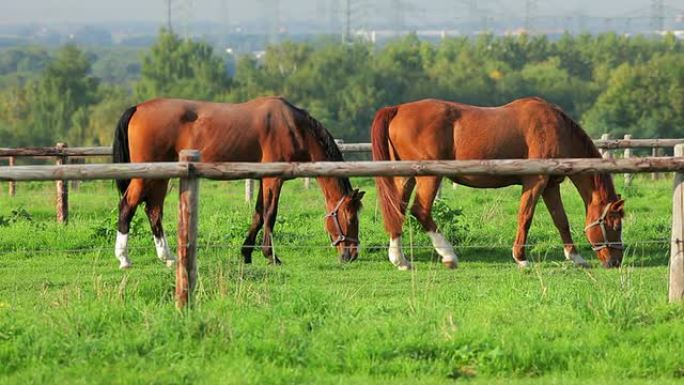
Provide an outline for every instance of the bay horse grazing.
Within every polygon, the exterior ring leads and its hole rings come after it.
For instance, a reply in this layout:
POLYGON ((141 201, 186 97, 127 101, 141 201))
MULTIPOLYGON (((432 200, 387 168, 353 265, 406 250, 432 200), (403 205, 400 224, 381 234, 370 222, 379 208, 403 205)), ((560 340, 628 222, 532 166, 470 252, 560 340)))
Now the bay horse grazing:
MULTIPOLYGON (((154 99, 130 108, 123 113, 117 127, 113 146, 115 163, 177 161, 179 152, 184 149, 198 149, 203 162, 282 162, 343 161, 342 154, 328 131, 305 111, 294 106, 281 97, 263 97, 239 104, 232 104, 176 99, 154 99)), ((118 229, 115 252, 121 268, 130 267, 127 246, 130 222, 139 204, 145 201, 145 211, 150 221, 158 258, 172 266, 175 259, 169 248, 162 225, 163 203, 167 192, 168 180, 147 180, 135 178, 131 180, 118 180, 117 184, 122 196, 119 207, 118 229)), ((354 261, 358 255, 358 214, 364 192, 353 189, 348 178, 319 177, 318 180, 324 195, 328 211, 325 226, 343 261, 354 261)), ((273 233, 283 179, 270 177, 260 180, 255 213, 241 250, 245 263, 251 263, 251 257, 258 232, 264 227, 262 250, 269 262, 279 264, 280 260, 273 252, 273 233)))
MULTIPOLYGON (((439 100, 423 100, 380 109, 375 116, 372 128, 372 152, 374 160, 461 160, 486 159, 595 158, 602 157, 588 135, 558 107, 538 98, 522 98, 503 106, 486 108, 439 100)), ((428 234, 445 267, 456 268, 457 257, 451 244, 439 233, 431 215, 432 206, 442 178, 433 175, 413 178, 377 177, 376 181, 385 227, 390 236, 389 260, 400 269, 410 269, 411 265, 401 250, 401 236, 405 213, 412 190, 417 189, 411 211, 428 234)), ((559 186, 564 177, 538 176, 456 176, 449 178, 459 184, 477 188, 497 188, 517 184, 522 185, 517 231, 512 252, 515 262, 522 267, 529 265, 525 253, 525 246, 535 207, 539 197, 543 198, 563 241, 565 257, 578 265, 586 267, 587 263, 579 254, 571 236, 568 220, 563 207, 559 186)), ((618 267, 622 260, 621 221, 624 215, 624 201, 617 195, 610 174, 576 175, 570 177, 584 201, 586 214, 586 236, 603 265, 607 267, 618 267)))

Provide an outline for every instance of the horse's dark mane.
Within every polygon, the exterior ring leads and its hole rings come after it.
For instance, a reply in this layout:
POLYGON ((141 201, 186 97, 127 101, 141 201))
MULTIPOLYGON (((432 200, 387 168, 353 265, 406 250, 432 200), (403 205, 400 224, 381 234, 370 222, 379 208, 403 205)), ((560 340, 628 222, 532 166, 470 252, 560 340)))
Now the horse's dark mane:
MULTIPOLYGON (((342 154, 334 139, 327 129, 317 120, 310 115, 307 111, 294 105, 283 99, 283 101, 296 111, 301 114, 306 124, 301 125, 307 128, 322 148, 326 157, 326 161, 345 161, 342 154)), ((345 195, 350 194, 353 190, 350 180, 346 177, 336 177, 340 188, 345 195)))
MULTIPOLYGON (((580 125, 570 117, 559 107, 554 104, 554 108, 570 130, 573 135, 583 147, 585 154, 582 155, 592 158, 601 158, 602 156, 598 149, 593 142, 593 141, 580 125)), ((617 200, 617 195, 612 178, 609 174, 603 173, 601 174, 595 174, 593 177, 595 185, 598 189, 602 199, 606 202, 617 200)))

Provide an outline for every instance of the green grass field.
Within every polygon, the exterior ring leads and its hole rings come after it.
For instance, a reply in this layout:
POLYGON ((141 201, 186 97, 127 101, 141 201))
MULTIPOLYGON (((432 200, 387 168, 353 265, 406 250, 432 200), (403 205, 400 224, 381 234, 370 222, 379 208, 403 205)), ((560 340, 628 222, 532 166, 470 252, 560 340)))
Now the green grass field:
MULTIPOLYGON (((667 268, 671 214, 671 179, 653 182, 645 176, 637 179, 634 187, 617 189, 627 200, 624 238, 628 246, 623 269, 601 269, 582 235, 583 208, 574 187, 564 182, 563 195, 577 243, 595 268, 581 271, 563 260, 559 237, 544 206, 540 202, 531 232, 529 253, 536 262, 527 272, 518 271, 509 254, 515 231, 519 189, 479 190, 445 185, 436 210, 437 221, 457 247, 461 264, 457 271, 444 270, 415 223, 407 225, 404 246, 418 269, 410 272, 396 271, 386 258, 387 240, 377 208, 372 180, 354 179, 367 193, 361 220, 363 249, 359 262, 340 265, 323 229, 323 200, 318 189, 303 190, 301 180, 286 183, 276 230, 276 249, 284 264, 270 267, 258 252, 252 265, 242 265, 238 249, 251 218, 251 208, 243 201, 242 182, 224 183, 201 181, 199 280, 193 309, 186 313, 175 310, 173 298, 174 273, 157 260, 148 223, 141 209, 134 222, 131 239, 132 270, 120 271, 113 255, 117 198, 111 182, 88 182, 70 196, 72 221, 66 227, 54 223, 54 184, 20 182, 16 198, 8 199, 4 185, 0 207, 0 383, 81 384, 443 384, 456 383, 479 384, 663 384, 684 382, 684 306, 667 305, 667 268)), ((173 186, 167 202, 165 224, 171 242, 175 244, 177 186, 173 186)))

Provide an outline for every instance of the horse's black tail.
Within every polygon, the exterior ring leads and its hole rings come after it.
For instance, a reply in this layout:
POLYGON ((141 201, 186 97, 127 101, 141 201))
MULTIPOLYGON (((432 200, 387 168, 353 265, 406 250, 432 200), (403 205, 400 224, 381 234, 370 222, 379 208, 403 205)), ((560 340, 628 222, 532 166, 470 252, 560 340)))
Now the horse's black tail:
MULTIPOLYGON (((138 107, 134 106, 125 110, 118 122, 115 132, 113 144, 113 163, 130 163, 130 156, 128 136, 128 127, 130 120, 138 107)), ((123 195, 127 189, 130 183, 130 179, 117 179, 116 183, 120 193, 123 195)))

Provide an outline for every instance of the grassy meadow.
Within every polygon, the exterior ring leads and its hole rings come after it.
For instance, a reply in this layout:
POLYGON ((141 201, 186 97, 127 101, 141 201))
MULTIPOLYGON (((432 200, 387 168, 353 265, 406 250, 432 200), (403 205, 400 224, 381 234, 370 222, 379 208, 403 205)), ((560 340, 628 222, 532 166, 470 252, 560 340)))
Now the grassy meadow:
MULTIPOLYGON (((436 220, 455 245, 461 262, 458 270, 444 270, 414 220, 406 226, 404 243, 417 268, 411 272, 398 271, 387 261, 387 241, 377 209, 374 185, 371 179, 353 179, 353 184, 367 191, 361 222, 362 253, 356 263, 340 265, 323 229, 323 199, 318 189, 304 190, 300 180, 286 182, 279 212, 275 247, 284 265, 270 267, 257 251, 252 265, 242 265, 239 248, 251 218, 252 207, 243 201, 243 182, 201 182, 200 215, 199 281, 192 311, 177 312, 173 302, 174 272, 157 260, 147 219, 139 209, 131 233, 132 270, 120 271, 113 254, 118 196, 111 182, 86 182, 70 194, 70 223, 63 227, 54 222, 54 185, 50 183, 18 183, 16 198, 8 199, 4 183, 0 195, 0 383, 5 384, 479 384, 657 384, 684 383, 684 306, 667 304, 667 268, 671 214, 671 178, 654 182, 644 175, 626 189, 616 177, 619 192, 627 199, 624 239, 628 246, 623 269, 601 269, 583 236, 583 204, 571 183, 563 183, 563 196, 577 244, 594 269, 579 270, 563 260, 560 238, 543 203, 539 203, 531 231, 529 253, 535 262, 530 270, 519 272, 509 255, 516 225, 519 187, 495 190, 481 190, 445 185, 435 211, 436 220)), ((178 187, 172 184, 164 223, 171 243, 175 245, 178 187)))

